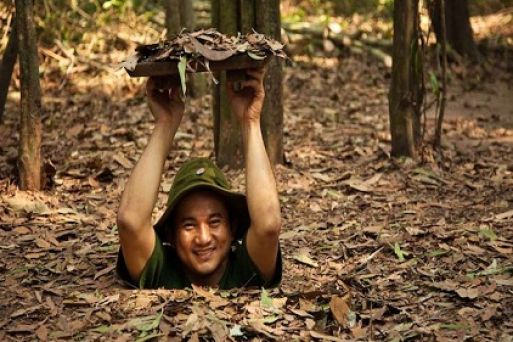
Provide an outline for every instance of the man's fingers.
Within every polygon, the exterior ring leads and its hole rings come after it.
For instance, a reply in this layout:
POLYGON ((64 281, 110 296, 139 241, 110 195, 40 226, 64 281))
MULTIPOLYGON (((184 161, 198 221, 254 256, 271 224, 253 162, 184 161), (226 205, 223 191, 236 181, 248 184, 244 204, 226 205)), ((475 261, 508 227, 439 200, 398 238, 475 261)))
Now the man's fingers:
POLYGON ((167 98, 165 97, 169 97, 170 94, 167 89, 162 89, 158 88, 157 84, 154 78, 151 77, 147 80, 146 85, 146 94, 147 96, 152 98, 161 100, 167 98))
POLYGON ((246 89, 252 89, 255 93, 256 94, 264 90, 263 89, 262 81, 256 78, 252 78, 247 80, 234 82, 230 80, 227 80, 226 89, 227 87, 227 93, 230 99, 234 97, 236 92, 246 89), (237 88, 234 87, 237 85, 237 88))
POLYGON ((264 78, 265 72, 266 71, 265 68, 257 68, 255 69, 247 69, 246 72, 249 76, 253 77, 254 79, 261 80, 264 78))
POLYGON ((246 70, 246 73, 254 77, 256 77, 262 74, 263 72, 263 68, 251 68, 246 70))
POLYGON ((152 93, 155 88, 155 84, 153 79, 151 77, 147 79, 146 86, 146 94, 148 95, 152 93))
POLYGON ((229 80, 227 80, 226 86, 227 94, 230 99, 232 99, 234 95, 234 85, 233 81, 229 80))
POLYGON ((241 83, 241 87, 242 89, 247 88, 251 88, 255 90, 256 92, 260 87, 261 89, 261 83, 259 80, 255 79, 249 79, 251 80, 242 81, 241 83))
POLYGON ((169 95, 170 99, 175 100, 179 102, 183 102, 181 95, 181 88, 179 87, 174 87, 170 89, 169 90, 169 95))

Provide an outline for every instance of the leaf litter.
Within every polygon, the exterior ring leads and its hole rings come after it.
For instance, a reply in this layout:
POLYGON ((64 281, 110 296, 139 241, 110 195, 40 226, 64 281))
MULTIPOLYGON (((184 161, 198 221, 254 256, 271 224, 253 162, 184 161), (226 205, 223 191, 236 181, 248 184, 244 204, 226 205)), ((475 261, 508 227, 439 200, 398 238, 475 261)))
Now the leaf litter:
MULTIPOLYGON (((50 188, 42 194, 17 191, 15 174, 17 112, 11 100, 0 133, 5 139, 0 156, 0 341, 32 340, 36 336, 42 340, 144 340, 166 336, 176 338, 226 340, 333 340, 474 339, 507 340, 513 333, 513 213, 513 163, 512 128, 496 131, 484 122, 467 117, 447 118, 443 160, 427 152, 424 163, 390 159, 387 107, 387 72, 362 58, 349 56, 339 60, 313 57, 297 57, 295 68, 285 68, 285 151, 288 165, 276 167, 284 220, 281 242, 285 274, 279 290, 243 289, 224 291, 196 287, 188 290, 131 290, 118 281, 113 268, 119 248, 115 220, 119 197, 132 166, 146 144, 153 125, 139 84, 129 79, 122 81, 97 69, 98 75, 81 73, 71 74, 72 87, 59 89, 58 73, 46 72, 42 81, 48 115, 43 121, 43 154, 56 168, 50 188)), ((191 99, 162 183, 169 184, 179 165, 191 156, 212 156, 213 146, 212 123, 208 101, 191 99)), ((243 188, 243 172, 227 171, 236 188, 243 188)), ((155 218, 165 205, 167 191, 161 190, 155 218)), ((60 68, 46 61, 49 71, 60 68)))
MULTIPOLYGON (((204 65, 206 61, 220 61, 225 60, 236 54, 243 54, 247 53, 251 58, 258 59, 265 58, 269 55, 274 55, 283 58, 287 58, 283 49, 284 45, 273 39, 258 33, 254 32, 243 35, 231 36, 223 34, 213 29, 204 29, 190 33, 183 32, 157 44, 141 45, 136 48, 137 54, 137 62, 148 62, 172 60, 178 60, 185 58, 192 60, 196 59, 200 59, 204 65)), ((129 58, 129 65, 121 64, 128 69, 132 66, 132 58, 129 58)))

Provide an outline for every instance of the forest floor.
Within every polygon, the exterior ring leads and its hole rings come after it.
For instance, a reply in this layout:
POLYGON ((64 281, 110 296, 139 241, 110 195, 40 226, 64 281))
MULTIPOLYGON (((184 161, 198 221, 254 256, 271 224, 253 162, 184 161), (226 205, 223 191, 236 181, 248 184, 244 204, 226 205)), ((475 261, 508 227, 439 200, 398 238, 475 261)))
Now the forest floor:
MULTIPOLYGON (((294 66, 285 68, 285 155, 287 163, 276 167, 284 224, 281 239, 284 272, 281 287, 275 290, 245 289, 222 291, 198 288, 176 291, 127 289, 117 280, 114 268, 119 246, 115 221, 117 207, 124 183, 146 143, 153 126, 140 84, 122 75, 83 83, 88 71, 87 66, 63 79, 48 74, 42 85, 44 94, 43 149, 48 177, 47 191, 39 193, 25 193, 16 189, 17 119, 16 95, 11 97, 0 133, 0 341, 41 340, 145 340, 160 336, 180 338, 226 340, 398 340, 408 339, 513 341, 513 61, 490 56, 486 73, 467 68, 452 71, 442 154, 434 153, 426 145, 421 162, 390 158, 390 139, 388 123, 388 71, 370 60, 350 56, 342 58, 297 58, 294 66)), ((213 142, 209 95, 190 101, 166 169, 155 218, 162 211, 172 179, 180 164, 192 156, 212 156, 213 142)), ((228 170, 229 177, 237 188, 243 189, 243 173, 228 170)), ((428 119, 426 139, 431 137, 433 121, 428 119)))

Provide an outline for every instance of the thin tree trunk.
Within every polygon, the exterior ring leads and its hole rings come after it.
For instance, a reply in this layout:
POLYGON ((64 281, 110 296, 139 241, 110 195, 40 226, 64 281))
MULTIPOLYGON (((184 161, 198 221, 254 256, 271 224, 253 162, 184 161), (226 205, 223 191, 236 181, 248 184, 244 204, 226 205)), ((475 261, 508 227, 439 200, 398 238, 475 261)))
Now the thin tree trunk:
POLYGON ((446 17, 444 4, 445 0, 440 0, 441 2, 440 10, 441 28, 440 42, 441 48, 442 58, 442 85, 440 91, 440 101, 437 106, 437 123, 434 142, 433 145, 435 149, 441 146, 442 127, 444 118, 446 102, 447 82, 447 52, 446 45, 447 47, 446 32, 446 22, 445 17, 446 17))
POLYGON ((33 0, 16 0, 17 23, 21 80, 21 111, 20 138, 18 162, 20 184, 20 188, 24 190, 41 190, 41 121, 40 117, 41 107, 41 93, 39 81, 39 68, 36 33, 33 14, 33 0))
MULTIPOLYGON (((265 81, 265 86, 266 96, 261 119, 261 123, 263 136, 269 158, 272 164, 277 164, 283 162, 283 74, 281 63, 275 58, 268 63, 265 81)), ((255 0, 255 8, 256 30, 281 42, 281 27, 280 4, 280 0, 255 0)))
MULTIPOLYGON (((213 126, 214 130, 213 134, 214 142, 214 153, 216 157, 216 160, 218 160, 218 156, 220 128, 220 88, 217 84, 213 83, 212 90, 212 104, 213 126)), ((219 31, 220 23, 220 13, 219 8, 220 4, 220 0, 211 0, 210 2, 211 10, 210 8, 211 26, 219 31)), ((217 81, 220 82, 221 73, 216 73, 214 76, 217 81)))
MULTIPOLYGON (((279 0, 212 0, 212 9, 213 26, 217 28, 223 33, 235 34, 239 31, 246 34, 254 30, 279 40, 281 39, 281 28, 279 0)), ((281 64, 275 59, 268 64, 265 84, 266 98, 262 112, 261 123, 262 133, 270 161, 274 164, 283 162, 283 118, 282 85, 283 74, 281 64)), ((225 72, 219 76, 220 84, 214 87, 214 138, 216 155, 219 165, 228 165, 233 168, 240 168, 243 164, 240 129, 235 117, 230 112, 228 100, 225 90, 225 72)))
MULTIPOLYGON (((195 11, 194 12, 193 0, 180 0, 180 18, 182 29, 186 29, 191 32, 197 29, 195 11)), ((187 87, 190 96, 197 98, 202 96, 207 93, 207 79, 205 75, 206 74, 199 73, 195 74, 188 74, 187 87)))
MULTIPOLYGON (((218 164, 221 166, 227 165, 232 168, 240 168, 243 164, 242 141, 239 124, 236 117, 231 112, 228 96, 226 90, 226 72, 222 72, 217 75, 220 84, 214 86, 213 102, 214 112, 214 131, 215 153, 218 164)), ((219 31, 226 34, 236 35, 238 30, 237 23, 237 3, 232 0, 216 0, 212 2, 213 26, 218 28, 219 31)))
POLYGON ((174 35, 180 33, 182 26, 181 19, 180 0, 164 0, 165 16, 165 20, 167 32, 167 37, 170 38, 174 35))
POLYGON ((193 0, 180 0, 180 12, 181 26, 189 31, 191 31, 195 30, 195 19, 193 7, 193 0))
POLYGON ((394 27, 392 76, 389 97, 389 106, 390 126, 392 138, 392 156, 407 156, 417 158, 417 148, 420 141, 420 105, 422 101, 420 86, 420 75, 422 67, 418 41, 418 0, 395 0, 394 5, 394 27))
POLYGON ((255 0, 238 0, 239 8, 238 10, 239 14, 239 28, 241 33, 248 33, 255 29, 255 0))
MULTIPOLYGON (((446 39, 448 44, 459 54, 469 58, 474 61, 480 61, 480 55, 474 40, 472 28, 470 22, 469 8, 467 0, 450 0, 448 1, 444 1, 445 5, 444 7, 446 18, 446 39)), ((431 20, 432 20, 436 37, 438 41, 441 41, 442 29, 440 13, 441 0, 434 0, 433 5, 430 11, 431 20)))
POLYGON ((10 84, 15 63, 17 59, 18 53, 18 40, 16 24, 16 18, 13 16, 11 23, 11 31, 9 37, 8 43, 5 50, 0 67, 0 122, 2 121, 8 92, 10 84))

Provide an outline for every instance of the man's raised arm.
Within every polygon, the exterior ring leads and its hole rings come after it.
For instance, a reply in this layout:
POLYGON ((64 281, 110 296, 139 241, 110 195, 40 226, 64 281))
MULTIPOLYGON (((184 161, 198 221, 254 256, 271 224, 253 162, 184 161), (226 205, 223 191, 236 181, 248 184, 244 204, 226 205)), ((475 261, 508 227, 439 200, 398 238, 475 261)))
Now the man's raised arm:
POLYGON ((265 96, 263 81, 265 73, 265 69, 252 69, 245 71, 250 80, 241 82, 242 89, 236 92, 232 83, 228 81, 228 94, 230 98, 232 109, 239 119, 241 125, 246 170, 246 185, 247 199, 251 222, 246 241, 248 253, 266 280, 271 280, 275 272, 279 245, 279 235, 281 228, 281 217, 279 199, 275 180, 269 159, 265 149, 260 126, 260 117, 265 96))
POLYGON ((184 110, 184 105, 179 96, 179 88, 174 88, 170 90, 161 91, 156 88, 153 80, 149 79, 146 86, 146 92, 150 109, 155 119, 155 127, 147 145, 131 174, 126 184, 121 199, 117 217, 117 222, 121 247, 125 263, 131 277, 135 282, 139 279, 144 267, 151 256, 155 242, 155 234, 152 227, 152 212, 157 200, 160 182, 164 167, 165 161, 171 147, 176 132, 180 124, 184 110))

